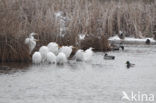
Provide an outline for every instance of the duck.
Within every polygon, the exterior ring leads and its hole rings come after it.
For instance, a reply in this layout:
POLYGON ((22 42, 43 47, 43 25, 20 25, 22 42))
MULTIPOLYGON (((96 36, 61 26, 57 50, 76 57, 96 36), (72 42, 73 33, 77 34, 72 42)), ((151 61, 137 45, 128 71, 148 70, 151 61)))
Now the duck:
POLYGON ((148 45, 151 43, 150 39, 146 39, 145 43, 148 45))
POLYGON ((128 61, 126 62, 127 68, 134 67, 135 64, 130 63, 130 61, 128 61))
POLYGON ((122 50, 123 51, 125 47, 122 45, 120 45, 120 47, 122 50))
POLYGON ((119 45, 113 44, 111 44, 111 48, 113 51, 117 51, 122 50, 123 51, 125 49, 124 44, 123 46, 121 42, 119 45))
POLYGON ((104 59, 109 60, 114 60, 115 58, 115 56, 107 55, 109 54, 105 53, 104 58, 104 59))

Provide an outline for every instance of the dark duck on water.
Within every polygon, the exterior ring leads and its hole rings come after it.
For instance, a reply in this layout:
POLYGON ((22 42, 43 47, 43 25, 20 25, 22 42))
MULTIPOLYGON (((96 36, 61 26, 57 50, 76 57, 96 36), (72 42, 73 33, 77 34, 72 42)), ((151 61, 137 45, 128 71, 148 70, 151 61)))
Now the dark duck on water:
POLYGON ((122 50, 123 52, 124 48, 124 47, 122 43, 121 43, 118 45, 112 43, 111 46, 111 50, 116 51, 122 50))
POLYGON ((133 64, 128 61, 126 63, 127 68, 134 67, 135 64, 133 64))
POLYGON ((109 60, 114 60, 115 58, 115 56, 107 55, 109 54, 105 53, 104 58, 104 59, 109 60))
POLYGON ((144 42, 148 45, 151 43, 150 39, 148 39, 144 42))

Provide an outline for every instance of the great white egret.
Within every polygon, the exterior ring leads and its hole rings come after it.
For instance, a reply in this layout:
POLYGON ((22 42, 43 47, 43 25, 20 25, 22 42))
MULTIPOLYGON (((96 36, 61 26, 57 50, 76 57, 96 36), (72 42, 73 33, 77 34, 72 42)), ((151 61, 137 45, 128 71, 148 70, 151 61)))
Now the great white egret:
POLYGON ((39 51, 41 54, 42 58, 42 62, 45 62, 47 59, 47 55, 49 51, 48 47, 47 46, 44 46, 40 47, 39 51))
POLYGON ((37 35, 37 33, 31 33, 28 38, 25 39, 25 44, 27 44, 29 48, 29 54, 31 54, 31 53, 35 47, 36 45, 36 41, 37 41, 34 37, 34 35, 37 35))
POLYGON ((75 59, 78 61, 83 61, 84 59, 84 51, 80 49, 78 50, 77 51, 75 55, 75 59))
POLYGON ((56 55, 52 52, 48 52, 47 55, 47 62, 50 64, 55 64, 56 62, 56 55))
POLYGON ((84 55, 83 53, 84 57, 84 61, 90 61, 92 57, 93 53, 92 49, 94 48, 90 47, 89 49, 85 50, 84 55))
POLYGON ((65 54, 62 52, 61 52, 57 55, 56 60, 58 65, 63 65, 66 61, 67 63, 67 58, 65 54))
POLYGON ((93 53, 92 49, 94 48, 90 48, 86 50, 85 51, 80 49, 78 50, 77 51, 75 55, 76 56, 74 56, 77 61, 86 61, 86 62, 91 60, 93 53))
POLYGON ((40 52, 35 52, 32 56, 32 62, 35 64, 40 64, 42 60, 42 56, 41 56, 40 52))
POLYGON ((54 42, 50 42, 47 46, 51 52, 55 54, 56 56, 58 54, 58 50, 59 48, 58 44, 54 42))
POLYGON ((72 52, 72 46, 63 46, 59 49, 59 53, 60 52, 64 53, 67 58, 69 58, 72 52))

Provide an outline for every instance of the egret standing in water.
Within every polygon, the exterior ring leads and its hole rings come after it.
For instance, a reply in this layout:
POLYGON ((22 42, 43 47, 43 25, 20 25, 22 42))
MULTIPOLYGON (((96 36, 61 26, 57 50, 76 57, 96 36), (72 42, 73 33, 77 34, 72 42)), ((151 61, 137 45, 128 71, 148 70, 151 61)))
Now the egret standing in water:
POLYGON ((33 37, 38 34, 36 33, 31 33, 28 38, 25 39, 25 44, 27 44, 29 48, 29 54, 31 54, 31 53, 35 47, 36 46, 36 42, 37 40, 33 37))
POLYGON ((56 55, 52 52, 48 52, 47 55, 47 62, 50 64, 55 64, 56 62, 56 55))
POLYGON ((39 51, 42 57, 42 62, 46 62, 47 58, 47 53, 48 55, 49 50, 47 46, 43 46, 41 47, 40 47, 39 51))
POLYGON ((50 51, 56 55, 58 54, 58 50, 59 48, 58 44, 54 42, 50 42, 47 46, 49 48, 49 52, 50 51))
POLYGON ((84 59, 84 51, 80 49, 78 50, 77 51, 75 55, 76 62, 77 61, 83 61, 84 59))
POLYGON ((64 53, 67 58, 69 58, 72 52, 72 46, 63 46, 59 49, 59 53, 60 52, 64 53))
POLYGON ((75 57, 76 60, 79 61, 90 61, 92 57, 93 53, 92 49, 94 48, 90 48, 84 51, 80 49, 76 52, 75 57))
POLYGON ((35 52, 32 56, 32 62, 35 64, 40 64, 42 60, 42 56, 41 56, 40 52, 35 52))
POLYGON ((92 49, 94 48, 90 47, 89 49, 85 50, 84 55, 84 61, 90 61, 93 55, 93 50, 92 49))
POLYGON ((67 58, 65 54, 62 52, 61 52, 57 55, 56 60, 56 61, 58 65, 63 65, 66 61, 67 63, 67 58))

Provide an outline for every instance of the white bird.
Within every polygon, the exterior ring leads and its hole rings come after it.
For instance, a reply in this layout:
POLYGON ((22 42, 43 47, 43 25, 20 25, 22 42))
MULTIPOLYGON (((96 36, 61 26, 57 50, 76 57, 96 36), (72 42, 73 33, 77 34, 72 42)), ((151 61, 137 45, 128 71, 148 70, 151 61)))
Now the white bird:
POLYGON ((56 55, 52 52, 48 52, 47 55, 47 62, 50 64, 55 64, 56 62, 56 55))
POLYGON ((47 46, 51 52, 55 54, 56 56, 58 54, 58 50, 59 48, 58 44, 54 42, 50 42, 47 46))
POLYGON ((67 62, 67 58, 65 54, 61 52, 57 55, 56 60, 58 65, 62 65, 67 62))
POLYGON ((86 35, 84 34, 78 34, 79 40, 84 40, 86 35))
POLYGON ((63 46, 59 49, 59 53, 60 52, 64 53, 67 58, 69 58, 72 52, 72 46, 63 46))
POLYGON ((47 55, 49 51, 48 47, 47 46, 44 46, 40 47, 39 51, 41 54, 42 58, 42 62, 45 62, 47 59, 47 55))
POLYGON ((85 51, 83 55, 84 57, 84 61, 90 61, 92 57, 93 53, 92 49, 94 49, 92 47, 86 50, 85 51))
POLYGON ((29 54, 31 54, 31 53, 35 47, 36 45, 36 41, 37 41, 34 37, 34 35, 37 35, 37 33, 31 33, 28 38, 25 39, 25 44, 27 44, 29 48, 29 54))
POLYGON ((74 57, 75 57, 76 61, 83 61, 84 59, 84 51, 80 49, 78 50, 77 51, 74 57))
POLYGON ((32 56, 32 62, 35 64, 40 64, 42 60, 42 56, 41 56, 40 52, 35 52, 32 56))

